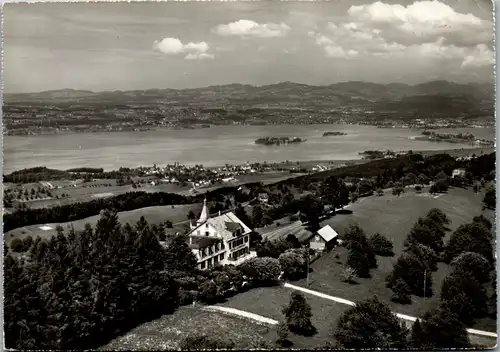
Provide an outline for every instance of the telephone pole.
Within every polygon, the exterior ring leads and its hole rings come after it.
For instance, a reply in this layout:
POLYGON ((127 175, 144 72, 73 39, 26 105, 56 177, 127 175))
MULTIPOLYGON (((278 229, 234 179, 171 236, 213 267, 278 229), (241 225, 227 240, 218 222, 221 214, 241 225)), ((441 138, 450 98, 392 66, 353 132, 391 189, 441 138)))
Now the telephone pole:
POLYGON ((306 248, 307 252, 307 274, 306 283, 306 287, 309 287, 309 265, 310 259, 309 248, 306 248))
POLYGON ((426 295, 426 270, 424 270, 424 297, 423 295, 424 299, 424 303, 425 303, 426 295))

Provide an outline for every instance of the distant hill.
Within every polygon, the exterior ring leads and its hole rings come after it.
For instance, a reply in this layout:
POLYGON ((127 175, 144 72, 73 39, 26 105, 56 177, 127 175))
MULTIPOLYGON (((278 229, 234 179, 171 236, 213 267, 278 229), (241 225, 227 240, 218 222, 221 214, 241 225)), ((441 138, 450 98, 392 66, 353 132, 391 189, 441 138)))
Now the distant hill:
MULTIPOLYGON (((317 86, 288 82, 259 86, 240 84, 231 84, 188 89, 151 89, 143 90, 94 92, 85 90, 66 89, 22 94, 4 94, 4 111, 8 122, 13 114, 22 120, 38 114, 44 116, 50 109, 52 118, 62 125, 78 124, 85 125, 106 124, 115 121, 129 121, 135 117, 145 116, 144 111, 149 110, 148 119, 161 119, 170 108, 182 109, 180 113, 183 123, 191 124, 207 121, 214 123, 237 121, 252 121, 257 122, 284 121, 289 124, 301 118, 303 123, 308 118, 305 114, 323 112, 326 116, 331 111, 355 111, 347 117, 354 121, 368 117, 357 112, 362 111, 373 112, 368 118, 374 120, 382 120, 388 118, 409 119, 417 117, 433 118, 438 117, 449 117, 465 119, 482 118, 494 118, 494 86, 489 84, 461 84, 445 81, 435 81, 414 85, 398 83, 382 84, 357 81, 348 81, 329 85, 317 86), (199 121, 200 116, 193 113, 197 110, 211 115, 199 121), (293 109, 302 111, 302 117, 290 112, 293 109), (74 112, 79 117, 77 122, 70 116, 74 112)), ((36 123, 22 121, 16 124, 10 123, 8 127, 15 128, 29 127, 36 123)), ((43 124, 52 124, 56 123, 45 119, 43 124)))
POLYGON ((284 82, 276 84, 260 86, 255 86, 239 84, 233 84, 190 89, 158 89, 123 91, 113 91, 95 92, 84 90, 67 89, 30 93, 4 94, 5 102, 52 101, 70 101, 78 99, 80 101, 116 101, 121 99, 125 102, 143 102, 151 100, 170 98, 170 99, 193 97, 208 99, 246 99, 253 100, 259 98, 268 98, 272 96, 276 99, 285 101, 299 97, 305 100, 317 98, 330 98, 337 97, 340 101, 344 98, 356 98, 369 100, 378 99, 388 99, 397 100, 405 97, 418 95, 429 96, 433 95, 448 96, 466 96, 481 100, 493 100, 494 92, 494 85, 478 84, 461 84, 445 81, 435 81, 419 84, 413 86, 399 83, 383 84, 355 81, 348 81, 325 86, 314 86, 290 82, 284 82))

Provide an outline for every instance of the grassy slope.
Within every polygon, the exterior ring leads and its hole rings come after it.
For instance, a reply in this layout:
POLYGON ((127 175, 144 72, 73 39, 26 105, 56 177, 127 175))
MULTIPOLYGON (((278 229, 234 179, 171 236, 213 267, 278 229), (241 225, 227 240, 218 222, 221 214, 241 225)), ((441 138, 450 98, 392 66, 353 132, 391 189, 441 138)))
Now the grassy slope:
MULTIPOLYGON (((424 216, 431 208, 436 207, 444 211, 451 221, 445 244, 448 240, 449 236, 459 225, 472 221, 473 217, 482 213, 481 201, 484 194, 474 194, 471 190, 453 189, 449 193, 440 196, 436 199, 424 193, 419 195, 412 190, 406 190, 405 194, 399 197, 387 193, 381 197, 373 197, 363 198, 349 208, 353 213, 349 215, 337 215, 322 223, 331 225, 340 234, 351 224, 356 223, 368 233, 369 237, 377 231, 393 241, 395 257, 377 257, 378 268, 371 271, 372 279, 358 279, 358 285, 351 285, 341 282, 340 277, 347 254, 344 248, 337 248, 316 261, 311 265, 314 270, 310 277, 311 281, 310 288, 325 293, 355 301, 361 300, 370 295, 376 294, 389 303, 394 311, 410 315, 419 316, 432 307, 438 306, 441 283, 449 271, 448 265, 439 262, 439 270, 433 274, 433 296, 425 300, 419 297, 413 296, 413 303, 409 305, 401 305, 389 301, 393 292, 385 287, 385 279, 392 269, 403 248, 403 243, 410 229, 420 216, 424 216), (334 258, 338 252, 340 260, 334 258)), ((474 327, 491 331, 496 331, 495 320, 484 318, 474 327)), ((490 210, 483 213, 491 219, 494 215, 490 210)), ((298 285, 305 285, 305 280, 301 280, 298 285)))
MULTIPOLYGON (((313 271, 310 277, 310 289, 355 301, 361 300, 375 293, 388 303, 395 312, 418 316, 422 314, 428 309, 439 304, 439 295, 441 283, 448 273, 448 266, 442 263, 439 264, 439 270, 433 274, 435 296, 425 299, 413 296, 413 305, 402 305, 390 302, 392 292, 385 287, 385 278, 392 268, 403 248, 403 243, 409 231, 420 215, 424 216, 433 206, 442 209, 451 220, 447 240, 452 231, 460 225, 471 221, 473 217, 482 213, 481 201, 484 194, 474 194, 471 190, 452 189, 449 193, 435 198, 426 193, 416 194, 413 189, 398 197, 388 193, 381 197, 375 196, 361 199, 349 208, 353 213, 349 215, 338 215, 324 222, 323 225, 329 224, 340 233, 351 224, 358 223, 369 235, 378 232, 392 239, 396 255, 392 257, 377 257, 379 267, 371 272, 373 277, 369 279, 358 279, 358 285, 349 285, 341 282, 340 275, 347 255, 343 248, 337 248, 312 264, 313 271), (340 260, 334 258, 338 252, 340 260)), ((278 320, 282 319, 281 307, 288 303, 291 290, 280 287, 254 289, 231 298, 222 305, 248 311, 278 320)), ((344 305, 306 294, 305 296, 312 308, 313 324, 318 328, 318 334, 311 338, 306 338, 295 336, 292 339, 296 348, 308 348, 319 345, 330 339, 338 317, 349 307, 344 305)), ((496 322, 492 319, 486 318, 477 322, 475 328, 496 332, 496 322)), ((471 342, 488 346, 494 345, 493 339, 471 336, 471 342)), ((491 219, 494 215, 490 210, 483 213, 491 219)), ((306 286, 305 279, 295 284, 306 286)))
MULTIPOLYGON (((283 319, 282 308, 288 304, 292 290, 280 286, 272 287, 256 288, 230 298, 225 302, 220 305, 247 311, 274 319, 280 321, 283 319)), ((336 325, 336 320, 349 306, 339 304, 320 298, 314 296, 306 295, 307 302, 310 304, 312 311, 312 323, 317 329, 317 334, 311 337, 304 337, 291 334, 290 339, 294 344, 291 348, 311 348, 323 345, 328 341, 333 341, 331 335, 336 325)))
MULTIPOLYGON (((191 209, 196 214, 200 212, 202 207, 201 203, 196 204, 176 205, 172 209, 172 206, 159 206, 147 207, 125 212, 118 213, 120 223, 123 224, 129 223, 133 226, 143 215, 148 224, 159 224, 169 220, 174 223, 187 220, 187 215, 191 209)), ((33 237, 39 235, 43 238, 49 238, 56 234, 55 227, 59 224, 47 224, 53 230, 44 231, 38 228, 42 225, 36 225, 28 226, 12 230, 5 234, 5 238, 9 243, 14 237, 23 238, 29 235, 33 237)), ((86 223, 91 224, 93 228, 100 216, 94 216, 79 220, 60 224, 64 228, 72 224, 76 230, 83 230, 86 223)))
POLYGON ((175 350, 179 348, 180 341, 189 333, 201 333, 221 338, 225 340, 231 339, 235 344, 235 348, 244 349, 256 343, 260 340, 269 340, 273 334, 272 328, 241 318, 217 312, 210 312, 204 311, 197 307, 181 307, 173 315, 165 315, 158 319, 141 325, 124 335, 112 341, 99 349, 104 350, 163 350, 168 349, 175 350))

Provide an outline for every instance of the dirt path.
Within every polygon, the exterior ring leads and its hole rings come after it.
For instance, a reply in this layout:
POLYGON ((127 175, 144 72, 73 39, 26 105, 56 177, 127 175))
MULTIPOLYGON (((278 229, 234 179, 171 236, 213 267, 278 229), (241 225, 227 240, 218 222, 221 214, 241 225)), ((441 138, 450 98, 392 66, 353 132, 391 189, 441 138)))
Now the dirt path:
POLYGON ((218 311, 231 314, 236 315, 254 320, 260 323, 262 323, 270 325, 277 325, 279 322, 275 320, 262 316, 252 313, 232 308, 219 306, 207 306, 202 308, 206 310, 218 311))
MULTIPOLYGON (((298 286, 287 283, 285 283, 284 287, 300 291, 340 303, 352 306, 356 305, 355 303, 339 297, 332 296, 319 292, 308 289, 298 286)), ((485 336, 483 337, 497 338, 497 334, 492 332, 485 331, 473 329, 467 329, 467 332, 472 335, 485 336)), ((413 322, 417 320, 417 317, 407 315, 393 312, 399 318, 406 321, 413 322)))

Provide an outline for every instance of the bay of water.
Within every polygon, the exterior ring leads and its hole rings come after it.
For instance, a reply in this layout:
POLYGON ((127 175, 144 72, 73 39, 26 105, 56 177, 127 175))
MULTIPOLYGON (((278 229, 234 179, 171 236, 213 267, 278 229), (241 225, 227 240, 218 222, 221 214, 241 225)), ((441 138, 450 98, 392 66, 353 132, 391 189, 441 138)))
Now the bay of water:
MULTIPOLYGON (((67 169, 75 167, 101 167, 107 170, 129 167, 160 165, 176 162, 189 165, 200 164, 207 166, 263 161, 271 162, 317 160, 349 160, 361 158, 358 153, 367 150, 439 150, 468 148, 472 145, 439 142, 417 141, 410 138, 421 134, 421 130, 403 129, 381 129, 371 126, 343 125, 288 125, 250 126, 232 125, 190 130, 162 130, 138 132, 116 132, 65 134, 30 136, 3 136, 4 158, 3 173, 36 166, 44 166, 57 169, 67 169), (305 143, 277 146, 255 145, 255 139, 268 136, 285 136, 307 138, 305 143), (321 137, 324 131, 341 131, 348 134, 345 136, 321 137)), ((493 128, 442 129, 442 133, 472 132, 477 138, 494 140, 495 133, 493 128)))

